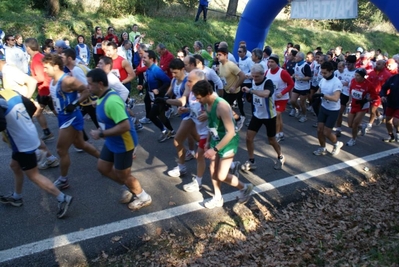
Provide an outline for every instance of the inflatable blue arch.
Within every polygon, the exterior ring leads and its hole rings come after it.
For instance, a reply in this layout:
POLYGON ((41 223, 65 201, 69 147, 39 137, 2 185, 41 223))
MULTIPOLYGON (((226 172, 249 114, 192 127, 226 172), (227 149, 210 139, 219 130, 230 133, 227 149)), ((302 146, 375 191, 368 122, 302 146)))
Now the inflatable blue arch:
MULTIPOLYGON (((288 0, 249 0, 240 20, 235 38, 234 51, 238 51, 238 45, 241 40, 245 40, 249 49, 251 50, 257 47, 262 49, 271 24, 280 11, 288 4, 288 0)), ((369 0, 388 17, 396 29, 399 31, 399 0, 369 0)))

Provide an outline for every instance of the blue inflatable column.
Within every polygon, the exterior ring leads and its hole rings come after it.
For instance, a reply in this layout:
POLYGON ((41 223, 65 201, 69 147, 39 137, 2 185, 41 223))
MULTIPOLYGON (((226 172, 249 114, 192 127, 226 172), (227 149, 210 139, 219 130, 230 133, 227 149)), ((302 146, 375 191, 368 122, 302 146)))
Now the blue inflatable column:
POLYGON ((275 18, 284 7, 288 4, 288 0, 249 0, 240 20, 237 31, 233 50, 229 51, 237 58, 238 45, 240 41, 245 41, 247 45, 248 50, 250 51, 255 48, 259 48, 263 49, 263 46, 270 27, 275 18))
POLYGON ((371 2, 383 12, 390 20, 392 24, 393 24, 397 31, 399 31, 399 15, 398 17, 399 9, 399 1, 397 0, 372 0, 369 2, 371 2))

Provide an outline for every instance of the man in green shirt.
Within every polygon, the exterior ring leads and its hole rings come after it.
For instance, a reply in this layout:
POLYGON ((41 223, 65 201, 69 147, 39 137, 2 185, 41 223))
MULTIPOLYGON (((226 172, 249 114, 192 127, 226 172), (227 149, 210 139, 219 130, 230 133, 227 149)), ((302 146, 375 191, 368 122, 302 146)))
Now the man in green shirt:
POLYGON ((195 41, 193 47, 195 52, 193 53, 201 55, 204 59, 204 65, 208 66, 208 67, 212 68, 213 62, 213 58, 204 48, 203 50, 203 46, 202 42, 198 41, 195 41))

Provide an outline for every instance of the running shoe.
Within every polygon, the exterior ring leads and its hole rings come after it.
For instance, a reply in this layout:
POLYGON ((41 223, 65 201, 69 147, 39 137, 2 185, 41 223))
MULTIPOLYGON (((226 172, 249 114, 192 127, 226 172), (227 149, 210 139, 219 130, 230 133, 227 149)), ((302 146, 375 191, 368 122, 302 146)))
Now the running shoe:
POLYGON ((236 121, 236 132, 240 131, 242 128, 245 122, 246 117, 244 116, 240 116, 240 120, 238 121, 236 121))
POLYGON ((189 192, 198 192, 202 189, 202 185, 198 183, 197 179, 194 177, 193 179, 192 177, 192 182, 189 183, 184 185, 183 186, 184 191, 189 192))
POLYGON ((241 170, 246 171, 255 170, 257 167, 255 161, 253 164, 251 161, 247 160, 242 166, 241 164, 241 170))
POLYGON ((19 207, 23 205, 23 201, 21 197, 20 199, 15 199, 12 194, 9 195, 5 196, 0 196, 0 203, 7 204, 11 204, 12 206, 19 207))
POLYGON ((205 202, 204 205, 206 208, 211 209, 218 207, 222 207, 224 203, 223 197, 218 200, 213 197, 210 201, 205 202))
POLYGON ((181 168, 178 166, 177 166, 171 170, 167 172, 170 177, 179 177, 186 174, 187 172, 187 168, 185 166, 181 168))
POLYGON ((145 117, 142 118, 138 121, 143 124, 149 124, 153 122, 149 119, 150 118, 145 117))
POLYGON ((142 124, 140 123, 136 123, 138 124, 134 124, 135 128, 135 129, 137 132, 140 131, 144 128, 142 124))
POLYGON ((146 200, 143 200, 137 197, 135 200, 128 204, 128 208, 135 211, 147 206, 148 206, 152 203, 152 199, 150 195, 146 195, 148 196, 146 200))
POLYGON ((49 135, 43 135, 41 138, 44 142, 52 140, 55 138, 53 134, 51 133, 47 134, 49 135))
POLYGON ((163 142, 170 138, 169 136, 170 132, 169 130, 163 130, 160 135, 158 139, 158 142, 162 143, 163 142))
POLYGON ((325 147, 321 147, 317 149, 318 150, 313 151, 313 154, 317 156, 326 155, 327 153, 327 151, 325 147))
POLYGON ((331 152, 332 155, 334 156, 338 155, 340 151, 342 146, 343 146, 343 143, 339 141, 337 141, 337 143, 333 146, 333 150, 331 152))
POLYGON ((306 115, 301 115, 303 116, 300 116, 298 121, 302 123, 307 121, 308 120, 306 115))
POLYGON ((194 151, 192 152, 188 150, 186 150, 185 159, 185 161, 189 161, 193 159, 195 159, 195 153, 194 151))
POLYGON ((250 184, 246 184, 246 188, 242 190, 240 190, 240 193, 238 197, 238 202, 242 204, 244 204, 249 200, 251 193, 253 189, 253 185, 249 183, 250 184))
POLYGON ((275 165, 274 164, 274 169, 277 170, 281 170, 285 162, 285 156, 283 155, 280 156, 282 157, 279 157, 275 165))
POLYGON ((66 213, 68 209, 71 204, 73 199, 72 197, 68 195, 64 195, 64 200, 60 202, 58 202, 58 207, 57 218, 60 219, 65 216, 66 213))
POLYGON ((240 171, 239 173, 241 162, 239 161, 235 161, 233 162, 234 164, 234 168, 232 168, 230 169, 232 174, 238 178, 239 178, 240 174, 240 171))
POLYGON ((354 146, 356 144, 356 140, 351 138, 346 144, 348 146, 354 146))
POLYGON ((68 180, 62 181, 60 176, 54 183, 55 186, 60 190, 67 189, 69 187, 69 183, 68 180))

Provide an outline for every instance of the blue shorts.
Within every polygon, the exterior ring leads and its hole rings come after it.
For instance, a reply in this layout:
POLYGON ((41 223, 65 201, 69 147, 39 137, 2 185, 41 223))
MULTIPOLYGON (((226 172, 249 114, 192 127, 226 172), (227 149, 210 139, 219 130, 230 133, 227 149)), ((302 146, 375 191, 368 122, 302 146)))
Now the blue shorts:
POLYGON ((60 129, 69 128, 67 127, 72 126, 75 130, 80 131, 82 131, 83 130, 84 122, 82 114, 80 110, 78 109, 73 112, 74 113, 68 114, 58 114, 58 118, 59 126, 60 129))

